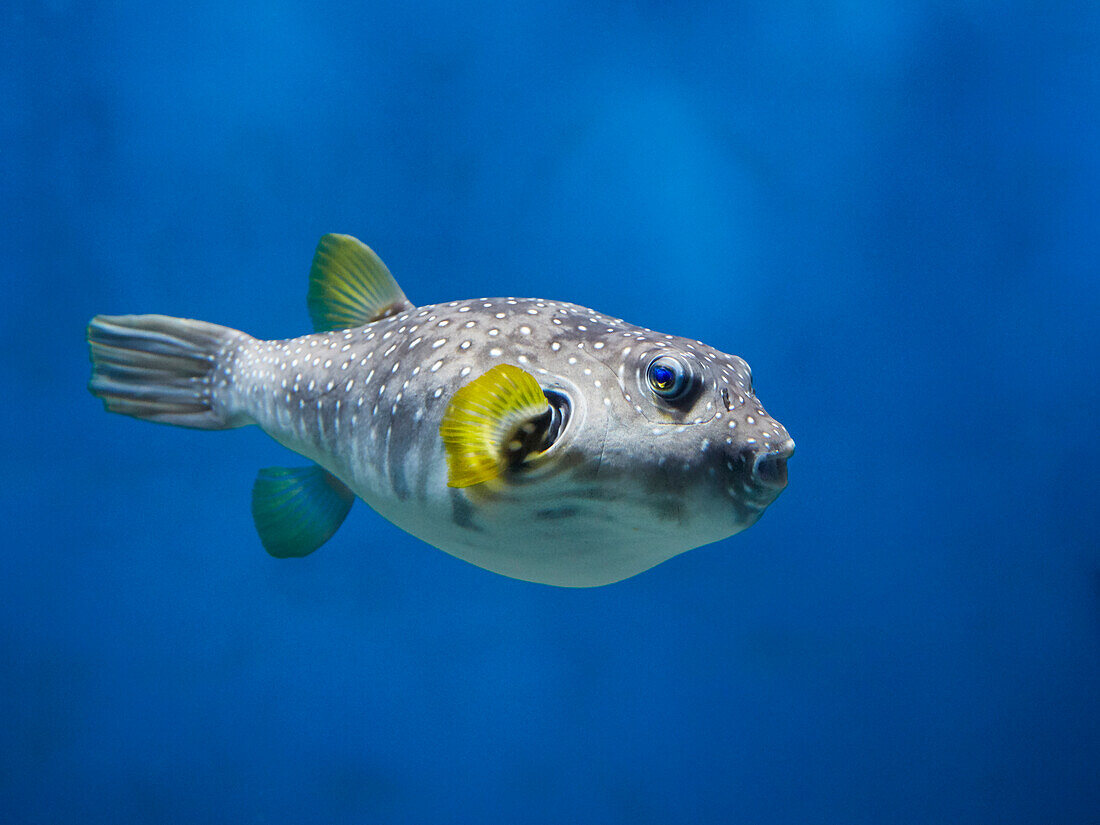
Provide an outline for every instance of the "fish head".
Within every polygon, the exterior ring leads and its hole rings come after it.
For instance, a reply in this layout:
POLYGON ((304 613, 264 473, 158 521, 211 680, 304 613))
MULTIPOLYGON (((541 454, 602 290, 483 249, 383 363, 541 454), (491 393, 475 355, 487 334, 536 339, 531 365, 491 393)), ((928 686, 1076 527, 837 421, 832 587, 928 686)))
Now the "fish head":
POLYGON ((584 350, 592 370, 590 379, 589 406, 601 406, 607 411, 598 474, 603 489, 616 491, 621 510, 627 511, 640 539, 665 548, 670 555, 728 537, 754 524, 787 485, 787 461, 794 452, 794 442, 785 427, 767 413, 754 391, 751 371, 745 360, 696 341, 642 330, 631 336, 585 342, 584 350))

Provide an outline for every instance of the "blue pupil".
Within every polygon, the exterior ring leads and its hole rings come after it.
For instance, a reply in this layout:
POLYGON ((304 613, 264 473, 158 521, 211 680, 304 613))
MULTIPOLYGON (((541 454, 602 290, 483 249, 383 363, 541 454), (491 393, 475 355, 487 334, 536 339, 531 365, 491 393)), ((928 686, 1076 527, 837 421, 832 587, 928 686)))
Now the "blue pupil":
POLYGON ((651 378, 654 388, 660 391, 667 391, 672 390, 676 382, 676 376, 672 369, 668 367, 660 365, 654 365, 651 369, 651 378))

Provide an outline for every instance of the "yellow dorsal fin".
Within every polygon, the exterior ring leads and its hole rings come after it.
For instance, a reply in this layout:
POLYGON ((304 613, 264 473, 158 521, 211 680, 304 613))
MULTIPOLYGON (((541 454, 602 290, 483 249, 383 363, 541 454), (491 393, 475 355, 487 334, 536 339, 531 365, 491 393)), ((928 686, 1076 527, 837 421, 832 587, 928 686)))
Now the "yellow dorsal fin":
POLYGON ((413 307, 383 262, 369 247, 352 236, 337 234, 326 234, 320 240, 316 249, 311 269, 307 303, 316 332, 360 326, 413 307))
POLYGON ((550 406, 540 386, 533 376, 518 367, 502 363, 455 391, 442 420, 439 431, 444 443, 448 467, 448 487, 467 487, 498 477, 508 465, 510 457, 530 434, 522 432, 522 428, 534 419, 549 417, 550 406))

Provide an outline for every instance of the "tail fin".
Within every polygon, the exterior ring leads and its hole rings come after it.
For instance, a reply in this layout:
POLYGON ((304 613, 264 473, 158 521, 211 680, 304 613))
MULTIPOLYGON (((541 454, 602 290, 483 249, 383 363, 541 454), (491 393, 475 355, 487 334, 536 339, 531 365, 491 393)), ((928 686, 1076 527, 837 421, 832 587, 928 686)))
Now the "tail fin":
POLYGON ((158 315, 101 316, 91 319, 87 332, 93 369, 89 390, 102 400, 108 410, 142 419, 202 429, 222 429, 250 423, 248 418, 232 414, 225 398, 217 399, 215 380, 221 360, 233 357, 235 343, 247 335, 230 328, 194 320, 158 315))

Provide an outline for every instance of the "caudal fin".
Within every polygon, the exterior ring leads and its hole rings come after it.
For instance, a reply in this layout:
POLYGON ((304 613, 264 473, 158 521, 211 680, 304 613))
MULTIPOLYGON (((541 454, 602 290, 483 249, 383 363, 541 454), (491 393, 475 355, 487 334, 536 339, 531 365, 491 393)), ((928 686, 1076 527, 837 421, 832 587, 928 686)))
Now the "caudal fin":
POLYGON ((222 359, 232 357, 235 341, 248 336, 230 328, 194 320, 158 315, 100 316, 91 319, 87 332, 93 369, 89 390, 102 400, 109 411, 158 422, 203 429, 224 429, 249 423, 248 418, 233 414, 227 397, 219 398, 215 379, 222 359))

